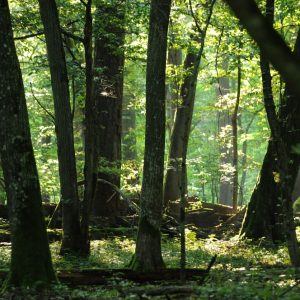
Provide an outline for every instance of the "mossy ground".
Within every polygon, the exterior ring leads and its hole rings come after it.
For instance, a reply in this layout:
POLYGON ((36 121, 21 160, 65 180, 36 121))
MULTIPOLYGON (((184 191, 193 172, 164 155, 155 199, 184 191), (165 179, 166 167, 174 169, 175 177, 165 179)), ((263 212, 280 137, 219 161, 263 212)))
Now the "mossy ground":
MULTIPOLYGON (((218 254, 217 260, 204 284, 190 283, 199 288, 199 294, 187 296, 179 299, 300 299, 300 285, 295 287, 294 271, 289 266, 288 252, 284 246, 274 247, 262 239, 259 243, 253 244, 248 241, 239 241, 237 237, 226 240, 218 240, 213 237, 203 240, 197 239, 194 232, 187 230, 187 268, 205 268, 213 254, 218 254)), ((127 265, 132 257, 136 245, 132 238, 120 237, 92 241, 91 257, 84 259, 80 259, 76 257, 59 257, 59 242, 51 243, 51 249, 54 263, 56 270, 63 270, 99 268, 121 268, 127 265)), ((73 288, 65 286, 56 286, 50 291, 42 292, 25 290, 24 299, 67 299, 102 299, 125 299, 120 296, 120 290, 124 291, 126 299, 139 299, 139 297, 125 291, 131 287, 136 286, 133 282, 113 280, 110 285, 102 286, 87 286, 73 288)), ((162 244, 164 261, 168 267, 179 267, 180 246, 178 239, 170 239, 165 237, 162 244)), ((9 257, 10 249, 9 245, 3 245, 0 250, 0 269, 7 269, 9 265, 9 257)), ((151 288, 150 284, 145 286, 145 290, 151 288)), ((167 299, 163 296, 152 299, 167 299)), ((167 285, 175 283, 164 282, 163 284, 167 285)), ((1 299, 8 299, 8 294, 1 299)))

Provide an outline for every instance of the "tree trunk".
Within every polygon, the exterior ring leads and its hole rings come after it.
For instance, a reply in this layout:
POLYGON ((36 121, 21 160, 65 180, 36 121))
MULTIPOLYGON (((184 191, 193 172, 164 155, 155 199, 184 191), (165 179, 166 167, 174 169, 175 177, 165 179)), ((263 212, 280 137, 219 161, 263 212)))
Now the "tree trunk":
MULTIPOLYGON (((121 117, 123 93, 124 41, 124 30, 126 0, 115 0, 110 3, 99 2, 96 12, 95 27, 97 33, 95 37, 95 57, 94 68, 95 72, 94 89, 93 93, 96 113, 96 159, 99 179, 103 179, 113 184, 119 188, 120 184, 121 158, 121 126, 122 121, 121 117)), ((93 204, 93 212, 94 216, 99 216, 118 215, 120 208, 120 195, 113 190, 110 185, 105 184, 101 182, 97 182, 97 187, 95 193, 93 204)))
MULTIPOLYGON (((233 163, 233 158, 232 147, 227 145, 232 143, 231 136, 231 132, 227 128, 232 125, 232 119, 231 121, 229 110, 226 108, 221 108, 222 109, 218 114, 218 128, 220 143, 220 158, 221 174, 219 188, 219 203, 221 204, 230 206, 232 204, 233 190, 232 180, 233 178, 232 173, 227 171, 230 170, 233 163)), ((229 83, 229 79, 225 76, 218 78, 217 93, 218 97, 222 98, 228 94, 230 90, 229 83)))
POLYGON ((63 218, 63 236, 61 248, 61 254, 80 251, 80 236, 79 201, 77 186, 77 178, 75 156, 72 118, 71 113, 69 88, 65 56, 61 34, 58 13, 55 0, 39 0, 41 17, 43 24, 46 41, 48 58, 50 67, 52 89, 53 93, 55 114, 55 127, 57 139, 57 148, 59 165, 59 169, 63 218))
POLYGON ((240 58, 238 58, 238 75, 237 82, 238 80, 237 89, 237 96, 233 114, 231 119, 232 121, 232 133, 233 155, 233 166, 234 170, 233 179, 232 203, 233 211, 235 214, 237 212, 238 198, 238 113, 240 101, 241 89, 241 71, 240 58))
MULTIPOLYGON (((279 171, 276 162, 277 158, 275 144, 271 139, 268 145, 267 152, 265 156, 261 170, 260 177, 249 202, 242 229, 242 233, 248 238, 257 239, 263 237, 271 238, 274 242, 279 242, 284 240, 283 222, 282 215, 282 208, 279 199, 280 190, 276 181, 278 181, 277 175, 279 171)), ((273 111, 275 111, 273 96, 272 83, 269 62, 265 57, 261 55, 260 62, 262 76, 264 97, 264 102, 273 111)), ((274 0, 267 0, 266 5, 266 16, 269 22, 273 23, 274 13, 274 0)), ((274 118, 278 118, 275 115, 274 118)))
POLYGON ((84 38, 85 59, 86 65, 85 76, 86 74, 86 85, 85 114, 85 122, 84 143, 85 153, 84 176, 85 180, 84 187, 84 196, 82 206, 81 231, 82 238, 81 245, 81 255, 88 255, 90 251, 89 222, 90 220, 91 208, 94 195, 96 182, 95 147, 94 124, 95 124, 94 115, 93 81, 93 68, 92 45, 92 14, 91 10, 92 0, 88 0, 86 4, 84 38))
POLYGON ((174 48, 169 46, 168 53, 168 63, 172 69, 170 76, 169 83, 166 90, 166 117, 167 115, 166 126, 171 138, 172 129, 174 125, 174 118, 177 107, 178 109, 180 98, 180 77, 176 71, 180 67, 182 63, 182 49, 174 48))
POLYGON ((137 159, 136 136, 135 132, 136 130, 136 113, 135 109, 130 106, 131 102, 129 98, 130 96, 128 95, 124 96, 123 102, 122 119, 122 161, 133 161, 137 159))
POLYGON ((281 36, 273 27, 267 19, 263 16, 254 0, 225 0, 246 29, 258 45, 266 57, 279 72, 284 79, 290 86, 296 96, 300 97, 300 57, 294 55, 281 36))
POLYGON ((0 98, 0 141, 1 157, 5 183, 5 187, 9 204, 10 223, 12 238, 12 246, 10 272, 3 289, 13 286, 19 286, 32 287, 38 283, 45 285, 56 282, 56 277, 53 269, 47 237, 46 228, 42 211, 41 193, 36 165, 31 140, 28 116, 21 72, 15 48, 8 4, 7 0, 0 0, 0 71, 0 85, 1 89, 0 98))
MULTIPOLYGON (((274 214, 270 216, 275 218, 282 215, 282 219, 276 220, 276 225, 281 225, 282 231, 286 240, 292 264, 299 269, 300 263, 300 253, 296 237, 292 206, 292 192, 299 168, 300 158, 295 152, 295 148, 300 143, 299 124, 300 105, 296 93, 291 84, 287 83, 285 92, 285 96, 280 106, 279 114, 277 116, 273 99, 272 92, 271 77, 269 63, 262 53, 261 56, 261 66, 263 82, 264 102, 271 131, 274 160, 273 161, 273 178, 277 191, 273 199, 267 196, 273 207, 275 205, 281 211, 279 215, 274 214), (274 167, 277 168, 274 173, 274 167)), ((300 51, 300 34, 298 31, 298 35, 295 48, 295 52, 299 57, 300 51)), ((269 5, 274 5, 274 0, 267 0, 267 12, 273 12, 269 5)), ((248 215, 247 213, 245 221, 247 220, 248 215)), ((264 212, 268 213, 268 210, 265 210, 264 212)))
POLYGON ((294 203, 300 196, 300 170, 299 168, 295 182, 294 188, 293 190, 292 199, 294 203))
POLYGON ((252 239, 258 239, 262 237, 268 238, 275 242, 284 241, 284 234, 282 226, 282 212, 280 208, 280 204, 278 202, 279 190, 274 178, 278 172, 277 168, 275 166, 275 161, 276 157, 274 154, 274 146, 272 141, 269 141, 267 152, 264 159, 256 186, 251 196, 246 213, 241 232, 246 237, 252 239))
MULTIPOLYGON (((187 194, 187 179, 185 180, 185 186, 182 186, 181 177, 181 161, 186 159, 186 155, 193 113, 196 92, 197 84, 197 80, 203 52, 206 34, 210 21, 215 1, 212 0, 208 8, 208 13, 204 27, 200 33, 200 46, 196 52, 191 45, 184 62, 184 73, 187 74, 184 79, 180 90, 181 94, 182 103, 177 109, 171 137, 171 143, 170 147, 167 171, 165 180, 164 197, 164 204, 166 207, 169 201, 174 201, 181 198, 181 193, 187 194)), ((182 165, 186 165, 184 161, 182 165)))
POLYGON ((145 142, 144 165, 141 199, 141 208, 138 233, 135 254, 131 262, 131 266, 134 270, 147 271, 154 271, 163 267, 164 265, 161 253, 161 236, 160 229, 162 216, 163 194, 164 154, 165 142, 165 78, 166 64, 167 36, 171 4, 171 0, 151 0, 150 24, 148 41, 146 87, 146 129, 145 142))

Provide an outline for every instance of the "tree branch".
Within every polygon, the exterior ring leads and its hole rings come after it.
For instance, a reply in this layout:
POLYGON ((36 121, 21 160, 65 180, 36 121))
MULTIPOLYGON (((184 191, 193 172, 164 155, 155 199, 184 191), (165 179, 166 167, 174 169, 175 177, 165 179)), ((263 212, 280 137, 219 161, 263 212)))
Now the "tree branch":
POLYGON ((78 41, 82 43, 84 43, 84 39, 81 37, 73 34, 65 30, 66 29, 61 28, 61 30, 62 34, 63 34, 68 37, 73 39, 74 40, 78 41))
POLYGON ((279 34, 262 14, 254 0, 225 0, 239 19, 242 24, 247 30, 251 36, 256 42, 267 59, 273 64, 274 68, 278 70, 285 80, 291 87, 296 95, 300 98, 300 60, 295 56, 279 34))
POLYGON ((39 31, 41 32, 33 33, 26 35, 18 37, 14 37, 14 40, 22 40, 33 37, 39 36, 44 34, 44 33, 43 31, 39 31))
POLYGON ((55 125, 55 116, 41 103, 35 95, 33 89, 32 83, 30 83, 31 92, 33 97, 38 104, 47 114, 50 118, 52 123, 55 125))

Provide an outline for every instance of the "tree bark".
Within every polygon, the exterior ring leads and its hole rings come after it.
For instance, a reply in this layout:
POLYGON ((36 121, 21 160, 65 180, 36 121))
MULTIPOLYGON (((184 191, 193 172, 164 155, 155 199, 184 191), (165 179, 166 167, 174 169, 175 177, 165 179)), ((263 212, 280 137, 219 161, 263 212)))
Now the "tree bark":
POLYGON ((151 0, 150 23, 148 42, 146 79, 146 129, 145 142, 144 165, 141 199, 141 208, 138 233, 135 253, 131 262, 131 268, 135 270, 145 271, 154 271, 163 267, 164 264, 161 253, 161 236, 160 229, 162 216, 163 194, 164 154, 165 142, 165 78, 166 64, 167 36, 171 4, 171 0, 151 0))
MULTIPOLYGON (((97 34, 95 37, 95 55, 94 68, 95 72, 94 89, 93 95, 94 99, 97 124, 96 125, 96 161, 98 172, 98 178, 103 179, 110 182, 120 188, 121 154, 121 137, 122 133, 121 129, 122 121, 121 117, 123 96, 124 41, 124 30, 126 0, 115 0, 110 3, 100 2, 96 10, 95 25, 97 34)), ((93 204, 93 216, 114 215, 118 215, 121 207, 119 194, 115 193, 110 186, 99 182, 95 192, 93 204)))
POLYGON ((4 289, 13 286, 21 286, 32 287, 37 284, 46 285, 57 281, 52 265, 51 256, 48 243, 45 223, 42 211, 41 193, 30 133, 28 115, 22 77, 14 43, 9 9, 7 0, 0 0, 0 71, 0 86, 1 90, 0 97, 0 141, 1 157, 6 191, 9 204, 9 212, 12 237, 12 246, 10 272, 4 285, 4 289))
POLYGON ((54 101, 55 117, 55 127, 57 139, 57 150, 58 154, 61 196, 63 215, 63 237, 61 247, 61 254, 80 251, 81 245, 81 241, 79 211, 79 200, 77 186, 77 178, 75 156, 72 118, 71 113, 69 87, 64 49, 60 29, 58 13, 55 0, 39 0, 41 18, 43 23, 46 41, 48 58, 50 67, 51 81, 54 101))

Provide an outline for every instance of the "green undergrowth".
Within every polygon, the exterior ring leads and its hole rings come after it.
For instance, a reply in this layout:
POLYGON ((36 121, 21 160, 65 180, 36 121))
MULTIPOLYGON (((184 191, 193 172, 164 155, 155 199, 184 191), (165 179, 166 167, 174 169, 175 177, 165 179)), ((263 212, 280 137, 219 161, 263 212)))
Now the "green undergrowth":
MULTIPOLYGON (((300 299, 300 289, 294 278, 294 270, 290 268, 288 254, 285 246, 274 247, 264 240, 254 244, 246 240, 241 241, 236 237, 226 240, 217 240, 213 235, 204 240, 197 239, 194 232, 186 230, 187 268, 206 268, 212 256, 217 254, 217 260, 210 272, 204 284, 187 282, 186 284, 194 286, 199 291, 195 294, 180 297, 176 299, 300 299)), ((133 239, 124 237, 117 237, 107 239, 91 241, 91 256, 85 259, 76 257, 59 257, 59 242, 51 243, 52 257, 56 270, 78 270, 98 268, 123 268, 129 263, 135 248, 135 243, 133 239)), ((131 294, 130 290, 137 285, 130 282, 117 280, 106 286, 87 286, 73 288, 61 285, 53 288, 50 293, 42 295, 32 291, 25 291, 25 299, 137 299, 141 297, 131 294)), ((162 244, 163 256, 167 267, 179 267, 180 247, 179 239, 170 239, 165 237, 162 244)), ((5 245, 0 247, 0 269, 8 269, 9 263, 10 245, 5 245)), ((143 285, 144 289, 154 289, 158 286, 143 285)), ((165 295, 160 297, 151 297, 151 299, 166 299, 165 295)), ((159 284, 168 285, 175 283, 163 282, 159 284)))

